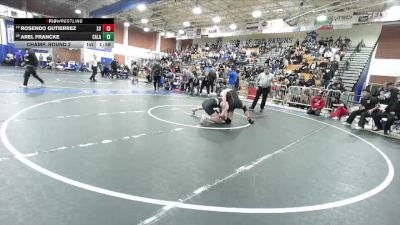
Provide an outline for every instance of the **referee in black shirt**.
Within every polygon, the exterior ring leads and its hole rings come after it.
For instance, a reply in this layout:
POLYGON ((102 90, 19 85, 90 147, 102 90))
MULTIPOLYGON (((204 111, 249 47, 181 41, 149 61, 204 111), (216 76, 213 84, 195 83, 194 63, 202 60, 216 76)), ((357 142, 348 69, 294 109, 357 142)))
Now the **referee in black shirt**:
POLYGON ((39 62, 33 50, 31 49, 30 48, 27 52, 27 53, 25 56, 25 66, 24 81, 22 87, 27 87, 28 82, 30 75, 31 75, 37 79, 39 80, 43 88, 44 82, 38 75, 37 76, 36 69, 39 64, 39 62))

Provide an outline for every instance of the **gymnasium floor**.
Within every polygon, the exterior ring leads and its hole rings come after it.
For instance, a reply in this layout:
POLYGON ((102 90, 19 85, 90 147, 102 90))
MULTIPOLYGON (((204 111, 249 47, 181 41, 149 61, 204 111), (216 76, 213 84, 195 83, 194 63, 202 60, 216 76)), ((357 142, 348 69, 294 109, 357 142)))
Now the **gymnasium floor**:
POLYGON ((2 143, 0 149, 0 225, 125 225, 148 224, 175 225, 266 225, 356 224, 371 225, 398 225, 400 204, 400 180, 397 172, 400 168, 400 141, 363 131, 355 131, 327 119, 307 116, 303 113, 272 106, 268 107, 263 114, 255 113, 255 124, 250 126, 239 110, 231 126, 215 126, 200 127, 198 118, 190 115, 190 107, 201 104, 202 98, 176 94, 153 95, 152 87, 145 84, 133 85, 127 80, 111 81, 99 78, 97 83, 88 82, 89 74, 42 71, 38 72, 46 81, 46 88, 39 88, 35 79, 31 77, 29 90, 21 88, 23 70, 3 67, 0 71, 0 135, 2 143))

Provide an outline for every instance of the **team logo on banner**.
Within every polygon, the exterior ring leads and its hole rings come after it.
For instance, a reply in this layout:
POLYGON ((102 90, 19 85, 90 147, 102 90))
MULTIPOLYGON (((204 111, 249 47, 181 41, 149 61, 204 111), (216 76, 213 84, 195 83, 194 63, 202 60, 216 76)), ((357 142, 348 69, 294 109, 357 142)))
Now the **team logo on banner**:
POLYGON ((369 20, 369 16, 367 15, 360 15, 358 18, 358 22, 361 23, 367 23, 369 20))

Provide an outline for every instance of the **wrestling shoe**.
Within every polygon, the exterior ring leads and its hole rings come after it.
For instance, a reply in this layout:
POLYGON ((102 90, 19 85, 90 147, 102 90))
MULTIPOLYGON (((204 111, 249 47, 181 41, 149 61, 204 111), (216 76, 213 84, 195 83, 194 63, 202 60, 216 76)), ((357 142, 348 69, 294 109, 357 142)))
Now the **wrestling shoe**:
POLYGON ((196 112, 196 109, 194 108, 190 109, 192 110, 192 115, 194 116, 196 112))
POLYGON ((358 125, 354 127, 354 129, 359 130, 363 130, 364 128, 360 126, 359 127, 358 125))
POLYGON ((351 124, 346 121, 342 123, 343 125, 350 126, 351 124))
POLYGON ((200 124, 202 125, 206 125, 210 120, 209 116, 203 115, 202 116, 200 120, 200 124))

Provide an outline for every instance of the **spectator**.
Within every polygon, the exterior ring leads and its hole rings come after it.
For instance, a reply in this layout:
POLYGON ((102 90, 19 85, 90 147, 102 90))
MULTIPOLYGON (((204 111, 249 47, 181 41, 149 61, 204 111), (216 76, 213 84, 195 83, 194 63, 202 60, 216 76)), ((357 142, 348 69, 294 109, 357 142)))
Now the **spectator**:
POLYGON ((328 65, 328 66, 324 72, 323 75, 322 80, 322 84, 325 89, 327 88, 330 83, 332 78, 333 78, 334 74, 334 72, 329 64, 328 65))
POLYGON ((387 106, 384 113, 377 113, 372 116, 373 119, 375 123, 376 127, 375 131, 384 130, 384 134, 387 135, 390 131, 390 129, 393 124, 395 120, 399 120, 400 118, 400 101, 396 99, 396 101, 387 106), (384 118, 388 118, 384 125, 381 124, 381 120, 384 118))
POLYGON ((161 77, 163 73, 162 68, 159 61, 156 61, 152 67, 153 82, 154 88, 154 93, 155 93, 159 92, 159 88, 161 83, 161 77))
POLYGON ((338 90, 342 92, 344 92, 346 90, 344 86, 341 78, 335 78, 331 84, 329 85, 327 89, 330 90, 338 90))
POLYGON ((369 90, 368 89, 364 89, 362 93, 361 105, 359 110, 354 110, 343 124, 344 125, 351 125, 354 120, 356 116, 360 115, 360 119, 357 126, 354 128, 358 130, 363 129, 366 121, 366 118, 372 116, 378 112, 379 106, 379 102, 377 98, 372 96, 371 95, 369 90))
POLYGON ((308 80, 305 82, 305 86, 307 87, 311 87, 315 86, 315 81, 314 76, 310 76, 308 80))
POLYGON ((92 82, 96 82, 95 76, 97 75, 98 69, 97 60, 97 56, 95 55, 93 55, 93 59, 91 63, 92 69, 92 77, 91 75, 90 79, 92 82))
POLYGON ((387 83, 384 83, 382 88, 378 90, 378 99, 381 104, 390 105, 397 101, 398 97, 398 89, 394 88, 394 83, 385 82, 387 83))
POLYGON ((114 58, 110 65, 111 65, 111 70, 112 70, 111 74, 111 78, 112 80, 115 75, 118 79, 119 78, 118 71, 118 64, 115 58, 114 58))
POLYGON ((319 94, 312 97, 310 103, 310 107, 307 112, 307 114, 311 114, 314 115, 319 116, 322 110, 325 106, 325 101, 323 97, 323 92, 321 91, 318 93, 319 94))
POLYGON ((330 108, 334 109, 331 111, 333 111, 330 115, 330 117, 334 120, 340 120, 340 119, 348 114, 348 111, 346 105, 339 99, 341 98, 334 97, 333 96, 332 101, 330 108))
POLYGON ((209 80, 209 84, 211 93, 214 92, 214 87, 215 81, 217 78, 217 74, 215 69, 213 67, 208 74, 209 80))
POLYGON ((237 77, 237 74, 235 70, 231 68, 228 73, 227 75, 228 77, 228 84, 230 88, 235 89, 235 85, 237 77))
POLYGON ((42 65, 43 63, 43 59, 44 59, 42 54, 40 52, 39 57, 39 67, 40 67, 44 66, 42 65))

